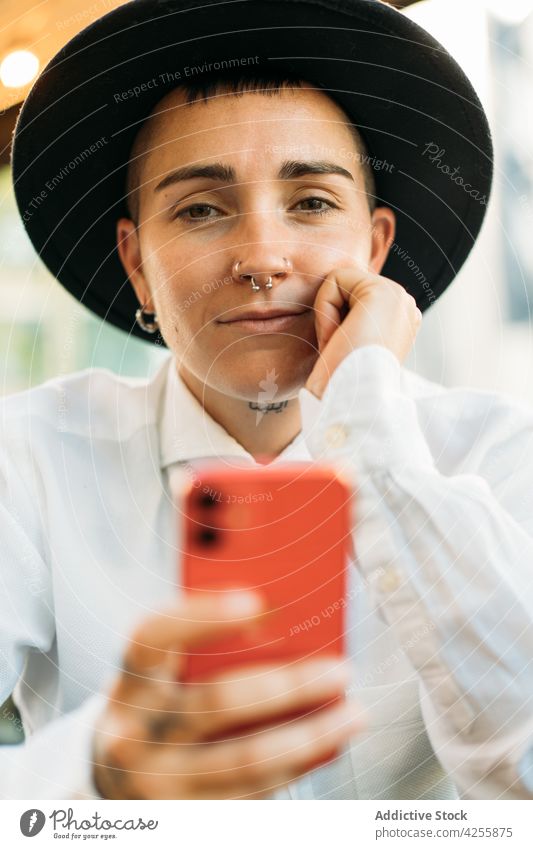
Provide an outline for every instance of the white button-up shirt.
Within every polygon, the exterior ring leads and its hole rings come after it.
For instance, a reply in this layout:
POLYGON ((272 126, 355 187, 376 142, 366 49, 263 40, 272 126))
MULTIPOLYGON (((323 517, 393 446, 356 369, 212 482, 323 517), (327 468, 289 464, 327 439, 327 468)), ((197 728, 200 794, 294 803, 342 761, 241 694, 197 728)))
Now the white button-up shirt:
MULTIPOLYGON (((349 694, 366 709, 368 723, 335 760, 272 794, 271 798, 370 799, 533 798, 533 409, 505 395, 466 388, 446 388, 408 371, 384 346, 372 345, 354 350, 334 372, 321 401, 303 387, 299 393, 303 429, 274 461, 311 460, 336 464, 354 483, 353 555, 347 599, 348 644, 354 672, 349 694)), ((102 369, 88 369, 0 400, 0 702, 13 691, 26 730, 25 744, 0 748, 0 796, 4 798, 98 798, 91 781, 91 735, 134 625, 180 595, 179 528, 172 496, 175 482, 194 458, 239 457, 256 466, 254 458, 211 417, 182 382, 170 353, 151 379, 124 378, 102 369)))

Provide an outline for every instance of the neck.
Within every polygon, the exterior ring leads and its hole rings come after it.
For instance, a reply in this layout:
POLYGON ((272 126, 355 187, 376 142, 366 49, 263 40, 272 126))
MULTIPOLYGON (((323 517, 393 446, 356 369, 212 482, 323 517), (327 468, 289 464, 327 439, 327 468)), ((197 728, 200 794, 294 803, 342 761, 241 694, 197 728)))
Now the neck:
POLYGON ((301 429, 300 408, 298 398, 264 403, 229 396, 207 385, 182 366, 178 369, 181 378, 208 414, 228 432, 257 462, 264 463, 274 459, 297 435, 301 429))

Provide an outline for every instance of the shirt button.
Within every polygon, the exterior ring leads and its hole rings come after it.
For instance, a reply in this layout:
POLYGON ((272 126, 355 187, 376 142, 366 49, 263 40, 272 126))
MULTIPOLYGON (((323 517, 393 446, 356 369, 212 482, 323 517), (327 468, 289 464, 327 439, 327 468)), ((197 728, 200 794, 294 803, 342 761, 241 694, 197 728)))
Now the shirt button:
POLYGON ((333 425, 327 429, 325 436, 327 444, 331 447, 339 447, 344 444, 348 434, 345 428, 341 425, 333 425))
POLYGON ((380 577, 378 584, 380 591, 388 593, 394 591, 400 586, 401 580, 400 574, 395 568, 391 567, 380 577))

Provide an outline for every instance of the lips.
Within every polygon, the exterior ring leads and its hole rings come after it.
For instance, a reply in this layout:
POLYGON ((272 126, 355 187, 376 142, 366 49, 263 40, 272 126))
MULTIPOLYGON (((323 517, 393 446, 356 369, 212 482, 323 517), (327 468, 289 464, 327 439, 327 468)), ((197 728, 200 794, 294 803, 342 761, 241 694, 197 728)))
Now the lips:
POLYGON ((309 310, 308 306, 303 308, 286 310, 279 309, 259 310, 249 310, 237 313, 231 319, 221 319, 220 323, 231 323, 244 320, 257 321, 265 320, 303 314, 309 310))
MULTIPOLYGON (((222 327, 226 328, 228 333, 233 333, 251 335, 273 334, 291 332, 297 336, 302 335, 304 325, 307 325, 309 318, 313 314, 311 309, 307 309, 302 312, 296 313, 287 313, 279 314, 275 317, 246 319, 242 318, 221 323, 222 327)), ((253 313, 256 317, 258 313, 253 313)))

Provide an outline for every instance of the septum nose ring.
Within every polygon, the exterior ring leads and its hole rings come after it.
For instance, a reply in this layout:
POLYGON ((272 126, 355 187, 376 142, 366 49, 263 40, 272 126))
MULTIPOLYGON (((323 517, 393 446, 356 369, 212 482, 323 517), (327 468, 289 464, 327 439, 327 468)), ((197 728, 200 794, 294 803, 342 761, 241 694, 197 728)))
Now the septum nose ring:
MULTIPOLYGON (((262 288, 255 282, 255 276, 251 274, 238 274, 238 269, 241 264, 241 261, 237 261, 233 267, 234 274, 238 275, 240 279, 250 278, 251 282, 252 291, 258 291, 262 288)), ((273 285, 272 281, 272 277, 273 276, 269 275, 266 282, 265 287, 267 289, 271 289, 273 285)), ((283 257, 283 261, 286 263, 287 271, 290 269, 290 263, 287 258, 283 257)))

